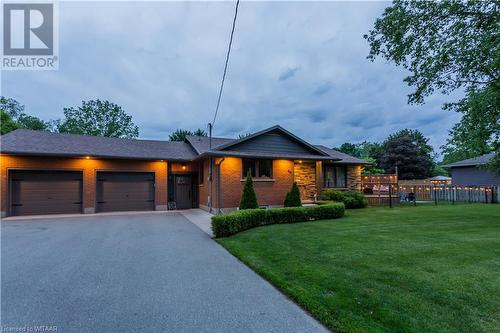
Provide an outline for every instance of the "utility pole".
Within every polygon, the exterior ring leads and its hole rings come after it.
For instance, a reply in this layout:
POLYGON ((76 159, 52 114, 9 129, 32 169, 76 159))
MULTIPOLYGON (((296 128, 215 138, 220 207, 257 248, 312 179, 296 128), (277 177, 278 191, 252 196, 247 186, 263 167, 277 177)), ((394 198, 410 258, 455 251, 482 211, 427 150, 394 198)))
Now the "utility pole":
POLYGON ((209 189, 208 194, 208 200, 209 212, 212 213, 212 188, 213 172, 212 163, 213 165, 212 156, 210 152, 212 148, 212 127, 213 127, 212 123, 208 123, 209 139, 209 153, 210 153, 209 158, 209 168, 208 185, 209 189))

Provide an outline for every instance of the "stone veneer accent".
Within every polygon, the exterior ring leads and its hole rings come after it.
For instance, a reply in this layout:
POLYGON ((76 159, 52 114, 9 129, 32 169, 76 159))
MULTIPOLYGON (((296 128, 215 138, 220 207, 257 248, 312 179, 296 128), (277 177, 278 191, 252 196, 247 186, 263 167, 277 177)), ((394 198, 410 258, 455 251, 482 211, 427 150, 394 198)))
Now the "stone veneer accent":
POLYGON ((356 166, 347 166, 347 186, 349 190, 354 190, 361 191, 361 173, 362 167, 358 165, 354 165, 356 166))
POLYGON ((294 163, 294 179, 298 186, 301 194, 301 200, 314 200, 315 194, 317 194, 316 179, 316 166, 315 162, 305 162, 301 163, 294 163))

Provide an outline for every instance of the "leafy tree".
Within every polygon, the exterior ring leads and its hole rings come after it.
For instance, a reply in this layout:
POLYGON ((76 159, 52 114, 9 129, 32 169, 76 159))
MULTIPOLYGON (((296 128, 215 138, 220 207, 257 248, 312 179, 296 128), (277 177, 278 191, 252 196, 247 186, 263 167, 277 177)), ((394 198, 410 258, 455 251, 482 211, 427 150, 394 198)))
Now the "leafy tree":
POLYGON ((380 143, 364 141, 364 142, 358 144, 346 143, 343 144, 338 148, 335 149, 339 151, 347 154, 364 160, 373 164, 365 167, 362 172, 364 174, 377 174, 384 173, 384 169, 379 167, 380 163, 380 159, 383 153, 383 148, 380 143))
POLYGON ((138 137, 139 133, 138 127, 132 122, 132 116, 128 115, 121 107, 108 101, 98 100, 82 101, 82 105, 76 108, 70 107, 64 109, 65 118, 59 123, 58 128, 59 132, 63 133, 82 134, 86 135, 110 137, 131 138, 138 137))
POLYGON ((4 110, 0 110, 0 134, 2 135, 12 131, 19 128, 18 124, 13 120, 9 113, 5 112, 4 110))
POLYGON ((499 1, 462 1, 458 0, 438 1, 413 1, 395 0, 376 21, 373 29, 365 37, 370 45, 369 59, 374 60, 379 56, 407 69, 411 74, 403 80, 415 89, 408 97, 409 103, 423 103, 425 98, 437 91, 447 95, 456 90, 466 92, 462 99, 444 105, 445 109, 460 112, 463 116, 461 121, 452 129, 450 139, 444 149, 445 156, 448 161, 476 156, 493 149, 497 154, 491 167, 500 170, 500 126, 500 45, 498 41, 500 16, 499 1))
POLYGON ((49 126, 47 122, 44 121, 37 117, 24 114, 18 118, 17 122, 20 128, 30 129, 35 130, 48 130, 49 126))
POLYGON ((250 172, 248 172, 246 178, 239 207, 240 210, 249 209, 254 209, 259 208, 257 200, 255 191, 253 185, 252 177, 250 172))
POLYGON ((169 140, 172 141, 185 141, 186 137, 189 136, 207 136, 207 134, 205 131, 198 128, 198 129, 194 131, 179 129, 175 130, 172 134, 169 135, 169 140))
POLYGON ((417 146, 421 155, 425 155, 432 156, 433 154, 433 147, 428 143, 429 139, 424 136, 423 133, 418 130, 404 129, 399 131, 388 136, 387 141, 393 140, 398 138, 407 137, 411 139, 413 143, 417 146))
POLYGON ((389 137, 384 143, 385 152, 381 159, 381 167, 387 171, 392 173, 395 172, 395 167, 398 166, 398 175, 400 179, 417 179, 428 178, 431 174, 433 166, 433 161, 430 155, 426 153, 418 146, 410 136, 401 136, 395 135, 389 137))
POLYGON ((301 207, 302 205, 300 195, 300 191, 298 187, 296 182, 295 181, 292 185, 290 192, 287 192, 284 203, 284 207, 301 207))
POLYGON ((24 113, 25 107, 14 99, 1 96, 0 99, 0 110, 2 113, 2 122, 6 121, 5 127, 2 124, 2 135, 10 131, 20 128, 30 129, 35 130, 48 130, 48 123, 35 116, 28 115, 24 113))
POLYGON ((437 176, 449 176, 449 172, 439 164, 434 164, 431 175, 432 177, 437 176))

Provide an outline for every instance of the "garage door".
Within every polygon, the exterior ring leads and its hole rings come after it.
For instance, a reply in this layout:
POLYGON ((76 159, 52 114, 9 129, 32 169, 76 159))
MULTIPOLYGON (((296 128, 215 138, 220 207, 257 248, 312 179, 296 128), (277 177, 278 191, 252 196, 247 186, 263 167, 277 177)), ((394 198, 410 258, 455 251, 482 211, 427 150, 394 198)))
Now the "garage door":
POLYGON ((82 172, 50 171, 10 171, 10 182, 11 186, 10 193, 10 214, 14 216, 25 215, 48 214, 61 214, 82 213, 82 172))
POLYGON ((97 203, 96 210, 99 212, 124 211, 154 210, 154 173, 132 172, 97 172, 97 191, 96 195, 97 203))

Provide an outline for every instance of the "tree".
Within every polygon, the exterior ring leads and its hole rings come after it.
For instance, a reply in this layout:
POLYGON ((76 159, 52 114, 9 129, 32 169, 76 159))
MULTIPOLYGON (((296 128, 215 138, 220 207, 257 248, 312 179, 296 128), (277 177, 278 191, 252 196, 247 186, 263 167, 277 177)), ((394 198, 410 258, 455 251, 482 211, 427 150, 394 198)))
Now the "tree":
MULTIPOLYGON (((365 37, 370 45, 369 59, 373 61, 379 56, 407 69, 411 74, 403 80, 415 89, 408 97, 408 102, 422 104, 425 98, 437 91, 447 95, 456 90, 465 92, 465 96, 460 100, 445 104, 444 109, 457 111, 463 114, 462 120, 451 130, 450 139, 443 149, 448 161, 480 154, 491 149, 497 153, 493 163, 499 163, 500 143, 500 44, 498 40, 498 23, 500 19, 499 1, 413 1, 395 0, 376 21, 373 29, 365 37)), ((490 166, 498 171, 499 164, 490 166)))
POLYGON ((37 117, 24 114, 17 119, 18 126, 21 128, 36 130, 48 130, 49 126, 47 122, 44 121, 37 117))
POLYGON ((0 134, 3 135, 14 130, 19 128, 18 124, 13 120, 9 113, 5 112, 4 110, 0 110, 0 134))
POLYGON ((64 133, 81 134, 86 135, 110 137, 131 138, 138 137, 139 133, 138 127, 132 122, 132 116, 128 115, 121 107, 108 101, 96 100, 82 101, 82 105, 76 108, 71 107, 63 109, 65 117, 58 126, 59 132, 64 133))
POLYGON ((287 192, 284 203, 284 207, 301 207, 302 205, 300 196, 300 192, 296 182, 295 181, 292 185, 290 192, 287 192))
POLYGON ((362 172, 364 174, 377 174, 384 173, 384 169, 379 167, 380 163, 380 159, 383 153, 383 148, 380 143, 364 141, 364 142, 356 144, 348 143, 347 142, 343 144, 338 148, 336 150, 364 160, 372 164, 365 167, 362 172))
POLYGON ((259 208, 257 200, 255 191, 253 185, 252 177, 250 171, 247 174, 240 202, 239 208, 240 210, 249 209, 254 209, 259 208))
POLYGON ((13 130, 20 128, 36 130, 48 130, 48 123, 35 116, 27 115, 24 111, 26 107, 14 99, 1 96, 0 99, 0 110, 2 113, 2 122, 6 120, 6 124, 2 126, 2 135, 13 130))
POLYGON ((0 110, 5 112, 10 115, 11 119, 15 121, 22 115, 24 114, 24 111, 25 107, 16 100, 14 99, 1 96, 0 99, 0 110))
POLYGON ((392 173, 395 172, 395 168, 397 165, 399 179, 417 179, 428 178, 431 174, 433 167, 433 161, 430 155, 421 149, 410 136, 401 136, 395 135, 389 137, 384 143, 385 152, 381 159, 381 167, 387 171, 392 173))
POLYGON ((206 137, 208 135, 205 131, 198 128, 197 130, 193 131, 188 130, 180 129, 175 130, 172 134, 169 135, 169 140, 172 141, 185 141, 187 136, 202 136, 206 137))

